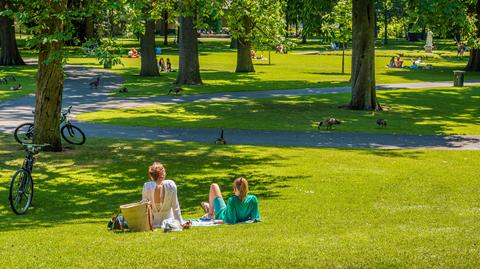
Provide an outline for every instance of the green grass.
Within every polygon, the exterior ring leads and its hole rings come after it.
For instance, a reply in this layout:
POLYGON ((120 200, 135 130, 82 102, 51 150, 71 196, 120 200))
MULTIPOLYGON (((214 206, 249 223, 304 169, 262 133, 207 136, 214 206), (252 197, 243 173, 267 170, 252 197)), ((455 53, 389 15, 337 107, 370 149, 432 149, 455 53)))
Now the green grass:
POLYGON ((17 80, 18 81, 11 81, 7 84, 0 84, 0 101, 15 98, 33 93, 34 93, 35 89, 35 78, 37 70, 35 66, 28 65, 24 66, 7 67, 3 66, 0 72, 0 78, 5 77, 9 75, 15 75, 17 80), (14 91, 10 90, 11 86, 22 84, 22 90, 18 91, 14 91))
POLYGON ((477 151, 349 150, 206 145, 191 143, 171 143, 140 141, 117 141, 92 139, 84 146, 58 153, 40 153, 35 169, 35 207, 24 216, 16 216, 8 209, 7 188, 12 172, 20 166, 23 154, 8 136, 0 138, 0 230, 2 267, 53 268, 169 267, 222 268, 230 267, 385 268, 475 268, 480 266, 480 229, 479 218, 480 184, 477 171, 480 156, 477 151), (106 230, 106 223, 118 205, 139 200, 142 184, 147 179, 146 169, 155 159, 166 163, 168 177, 176 180, 184 217, 198 217, 201 213, 198 204, 206 198, 210 182, 219 182, 223 190, 230 191, 233 178, 242 174, 250 180, 251 192, 258 195, 263 222, 259 224, 198 228, 179 233, 148 233, 114 234, 106 230))
POLYGON ((480 134, 480 110, 477 105, 480 100, 480 87, 424 89, 379 91, 378 96, 381 104, 388 110, 381 112, 363 112, 339 109, 338 106, 349 102, 351 94, 347 93, 297 97, 208 102, 185 103, 170 105, 160 105, 148 107, 109 110, 80 114, 76 118, 83 121, 90 121, 107 124, 130 126, 212 128, 220 128, 275 130, 314 130, 320 120, 330 117, 335 117, 341 120, 342 124, 335 127, 335 132, 401 133, 406 134, 480 134), (388 128, 377 128, 375 122, 379 118, 386 118, 388 123, 388 128))
MULTIPOLYGON (((236 52, 228 47, 228 40, 204 40, 199 46, 201 71, 204 86, 185 86, 184 94, 192 94, 237 91, 246 91, 316 87, 344 86, 349 84, 350 74, 350 51, 347 51, 345 74, 341 74, 341 52, 333 52, 324 50, 326 46, 313 43, 305 45, 299 45, 288 54, 271 54, 271 65, 265 60, 254 60, 256 73, 247 74, 234 72, 236 64, 236 52), (303 51, 321 51, 321 55, 301 55, 295 54, 303 51)), ((441 50, 433 54, 426 54, 419 51, 423 45, 419 42, 411 44, 400 41, 397 45, 378 46, 376 62, 376 78, 378 84, 430 81, 447 81, 453 79, 453 70, 465 68, 468 57, 461 59, 456 58, 450 46, 444 45, 441 50), (404 55, 405 64, 409 66, 413 58, 420 56, 427 56, 426 62, 434 66, 434 70, 389 69, 385 67, 392 55, 404 55)), ((139 77, 141 59, 132 59, 126 58, 126 49, 135 45, 135 41, 129 40, 122 40, 129 45, 124 45, 122 60, 125 66, 118 65, 112 70, 125 76, 125 85, 129 90, 129 94, 122 94, 116 93, 117 96, 128 96, 133 97, 166 95, 176 78, 177 73, 162 73, 160 77, 139 77)), ((162 57, 171 59, 174 70, 178 68, 178 49, 174 46, 166 46, 162 57)), ((68 61, 73 64, 82 64, 99 67, 97 59, 91 58, 86 58, 73 55, 68 61)), ((480 73, 466 73, 466 80, 480 79, 480 73)), ((258 51, 266 57, 269 53, 258 51)), ((159 39, 158 46, 163 47, 159 39)))

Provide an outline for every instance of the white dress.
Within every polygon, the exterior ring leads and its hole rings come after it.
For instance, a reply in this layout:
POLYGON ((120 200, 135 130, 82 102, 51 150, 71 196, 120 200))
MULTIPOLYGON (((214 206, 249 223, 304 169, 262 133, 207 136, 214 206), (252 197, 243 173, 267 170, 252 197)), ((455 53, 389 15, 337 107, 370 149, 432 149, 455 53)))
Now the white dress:
POLYGON ((167 219, 173 219, 178 220, 183 225, 183 221, 177 195, 177 188, 175 182, 171 180, 164 180, 162 184, 163 186, 162 190, 163 190, 162 196, 163 202, 159 204, 155 204, 154 196, 155 190, 157 183, 153 181, 146 182, 143 187, 142 194, 142 201, 150 201, 152 205, 153 220, 152 224, 154 228, 160 227, 163 221, 167 219))

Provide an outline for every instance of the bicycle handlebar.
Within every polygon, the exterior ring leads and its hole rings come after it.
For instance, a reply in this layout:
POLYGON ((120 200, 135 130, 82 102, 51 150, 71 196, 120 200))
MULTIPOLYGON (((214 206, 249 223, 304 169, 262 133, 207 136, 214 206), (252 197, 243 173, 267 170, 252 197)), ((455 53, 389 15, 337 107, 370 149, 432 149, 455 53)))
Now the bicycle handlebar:
POLYGON ((51 145, 49 144, 40 144, 26 143, 22 143, 22 145, 26 151, 31 151, 36 152, 37 148, 41 148, 46 147, 51 145))

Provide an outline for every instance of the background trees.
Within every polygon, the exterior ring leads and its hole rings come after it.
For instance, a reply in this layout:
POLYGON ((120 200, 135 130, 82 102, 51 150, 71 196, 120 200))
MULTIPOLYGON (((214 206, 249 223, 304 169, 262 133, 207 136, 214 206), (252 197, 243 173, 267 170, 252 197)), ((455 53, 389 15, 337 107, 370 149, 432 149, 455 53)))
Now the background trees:
POLYGON ((237 59, 236 72, 255 72, 250 53, 254 44, 262 45, 269 41, 280 45, 285 34, 285 29, 284 2, 272 0, 233 0, 227 2, 226 7, 228 11, 226 15, 232 37, 237 41, 237 59))
POLYGON ((14 10, 16 6, 15 3, 9 0, 0 0, 0 66, 17 65, 23 65, 25 64, 19 52, 17 45, 15 33, 14 22, 14 10))

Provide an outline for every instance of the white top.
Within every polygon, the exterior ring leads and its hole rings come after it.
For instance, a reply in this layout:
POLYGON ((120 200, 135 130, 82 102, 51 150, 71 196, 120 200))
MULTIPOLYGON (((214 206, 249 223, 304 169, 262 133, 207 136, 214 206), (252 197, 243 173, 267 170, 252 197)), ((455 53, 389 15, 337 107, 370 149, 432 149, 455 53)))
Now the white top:
POLYGON ((152 225, 156 228, 160 227, 163 221, 163 220, 172 218, 177 220, 183 225, 183 221, 177 195, 177 188, 175 182, 171 180, 164 180, 162 183, 163 189, 162 187, 163 192, 161 196, 163 201, 159 204, 155 204, 154 195, 157 184, 155 181, 150 181, 145 183, 143 187, 142 194, 142 201, 150 201, 152 205, 153 221, 152 225))

